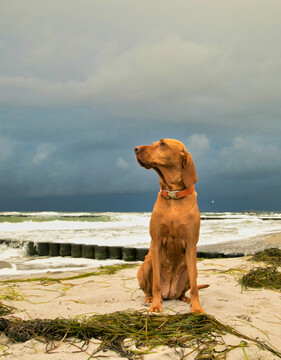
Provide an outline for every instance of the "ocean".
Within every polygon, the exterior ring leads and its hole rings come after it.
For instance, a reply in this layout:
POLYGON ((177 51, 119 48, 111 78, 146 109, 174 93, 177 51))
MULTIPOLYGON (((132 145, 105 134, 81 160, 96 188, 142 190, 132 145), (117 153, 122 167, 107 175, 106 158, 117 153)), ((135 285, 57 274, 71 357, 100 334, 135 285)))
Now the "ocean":
MULTIPOLYGON (((98 213, 93 212, 77 213, 49 212, 0 212, 0 275, 18 275, 38 273, 84 269, 121 262, 121 260, 101 260, 61 257, 28 257, 23 243, 31 241, 36 242, 45 242, 89 244, 112 246, 149 247, 150 242, 149 229, 149 222, 151 213, 114 213, 110 212, 98 213)), ((216 244, 231 241, 241 241, 260 236, 281 232, 281 212, 252 212, 234 213, 226 212, 220 213, 202 212, 201 217, 201 223, 200 236, 198 245, 216 244)))

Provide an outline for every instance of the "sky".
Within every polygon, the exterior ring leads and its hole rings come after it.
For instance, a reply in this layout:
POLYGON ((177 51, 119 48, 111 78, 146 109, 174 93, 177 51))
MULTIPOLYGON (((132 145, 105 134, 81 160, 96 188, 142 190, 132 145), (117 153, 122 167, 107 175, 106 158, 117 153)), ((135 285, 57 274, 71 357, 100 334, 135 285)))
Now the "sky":
POLYGON ((0 0, 0 211, 37 211, 41 210, 82 211, 151 211, 159 189, 157 173, 141 168, 136 162, 133 149, 136 145, 150 144, 162 138, 174 138, 183 142, 193 158, 197 170, 198 180, 196 187, 200 211, 281 210, 281 120, 281 49, 280 45, 281 25, 281 5, 279 0, 188 0, 184 1, 118 0, 0 0))

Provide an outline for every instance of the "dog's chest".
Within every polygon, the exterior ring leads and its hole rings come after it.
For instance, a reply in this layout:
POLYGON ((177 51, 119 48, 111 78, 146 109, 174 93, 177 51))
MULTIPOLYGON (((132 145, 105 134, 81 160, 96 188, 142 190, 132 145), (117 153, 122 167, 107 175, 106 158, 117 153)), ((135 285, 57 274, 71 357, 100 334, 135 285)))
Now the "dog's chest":
POLYGON ((181 238, 185 236, 188 229, 188 223, 192 222, 188 218, 185 213, 181 213, 174 211, 171 209, 167 209, 167 211, 161 211, 153 212, 150 223, 150 232, 152 237, 156 236, 157 237, 163 239, 168 237, 177 238, 177 237, 181 238))

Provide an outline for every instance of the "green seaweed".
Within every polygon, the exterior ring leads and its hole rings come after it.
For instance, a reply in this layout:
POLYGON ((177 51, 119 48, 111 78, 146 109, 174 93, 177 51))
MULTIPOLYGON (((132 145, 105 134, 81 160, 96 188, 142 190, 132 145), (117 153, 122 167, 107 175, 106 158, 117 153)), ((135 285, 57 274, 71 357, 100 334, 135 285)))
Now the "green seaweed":
POLYGON ((281 272, 279 271, 278 270, 276 266, 268 266, 266 267, 260 267, 252 269, 240 279, 240 282, 242 286, 242 290, 244 288, 265 288, 275 290, 281 290, 281 272))
POLYGON ((225 359, 227 353, 239 346, 245 354, 245 347, 253 344, 264 350, 269 351, 281 359, 281 353, 264 342, 240 333, 233 328, 220 322, 212 316, 205 314, 195 314, 189 313, 172 315, 162 314, 148 314, 147 312, 128 311, 99 315, 95 315, 81 320, 58 318, 52 320, 48 319, 22 320, 18 318, 0 318, 0 329, 7 337, 16 342, 24 342, 34 338, 44 339, 48 341, 63 341, 69 337, 83 340, 87 342, 92 338, 102 341, 96 352, 103 350, 112 350, 129 359, 138 359, 159 346, 167 346, 175 349, 188 348, 197 352, 196 359, 225 359), (222 336, 228 333, 241 338, 240 345, 226 345, 222 336))
POLYGON ((13 301, 18 301, 23 300, 24 296, 17 291, 10 285, 3 289, 1 289, 0 298, 0 300, 13 301))
POLYGON ((277 248, 270 248, 258 252, 249 258, 250 261, 260 262, 264 262, 268 264, 276 265, 277 266, 281 266, 281 249, 277 248))

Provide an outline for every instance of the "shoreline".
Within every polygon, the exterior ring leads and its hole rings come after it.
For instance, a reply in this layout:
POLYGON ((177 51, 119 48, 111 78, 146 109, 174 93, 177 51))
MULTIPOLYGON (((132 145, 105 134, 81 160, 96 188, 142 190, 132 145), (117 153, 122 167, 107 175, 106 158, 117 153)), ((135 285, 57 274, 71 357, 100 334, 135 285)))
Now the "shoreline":
MULTIPOLYGON (((22 269, 23 273, 13 274, 13 269, 17 263, 16 259, 13 264, 13 260, 0 260, 0 279, 30 276, 44 276, 44 274, 48 274, 62 272, 71 272, 75 271, 88 272, 90 269, 105 265, 116 263, 131 263, 131 261, 109 259, 101 260, 82 258, 84 257, 77 258, 69 256, 62 257, 50 256, 36 256, 38 255, 28 257, 24 260, 25 264, 19 266, 19 273, 22 269), (47 266, 56 262, 57 257, 58 268, 52 270, 47 266), (35 263, 42 264, 36 269, 35 263), (76 269, 70 268, 77 263, 76 269), (3 273, 1 275, 1 269, 3 269, 3 273)), ((197 246, 197 252, 210 253, 212 258, 216 258, 223 254, 227 256, 232 255, 239 257, 252 254, 268 248, 275 247, 281 248, 281 232, 276 232, 270 234, 258 236, 238 241, 229 241, 221 243, 197 246)), ((140 259, 135 259, 134 262, 143 261, 140 259)), ((203 257, 209 257, 203 254, 203 257)))

